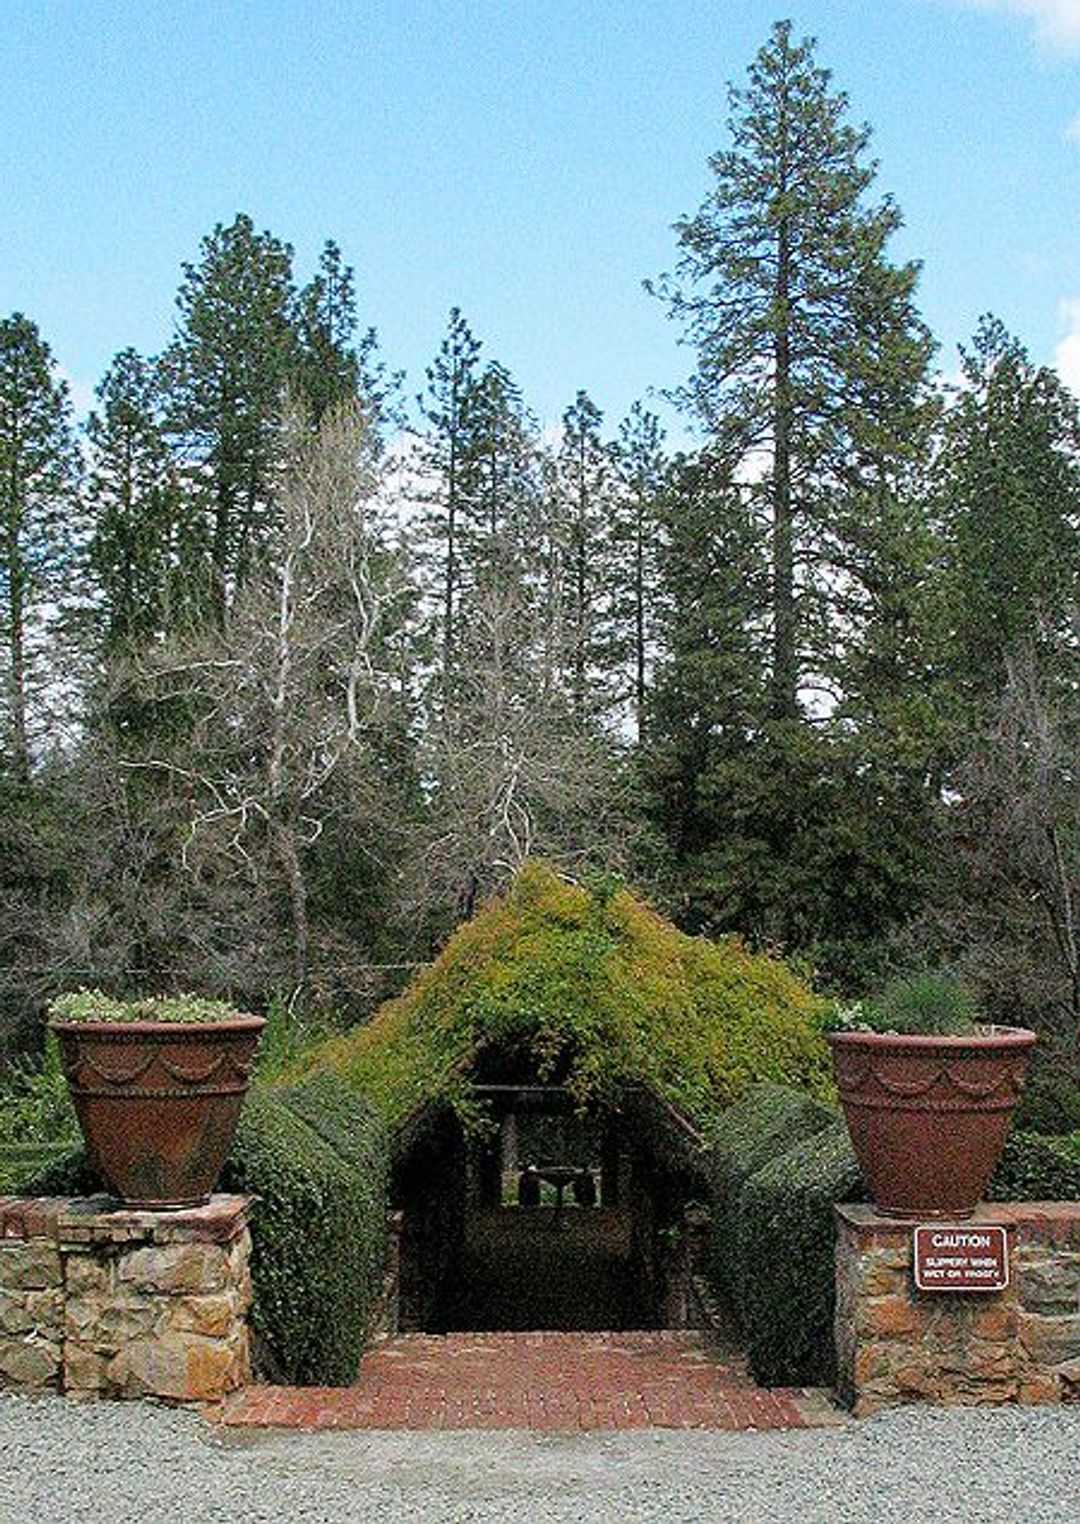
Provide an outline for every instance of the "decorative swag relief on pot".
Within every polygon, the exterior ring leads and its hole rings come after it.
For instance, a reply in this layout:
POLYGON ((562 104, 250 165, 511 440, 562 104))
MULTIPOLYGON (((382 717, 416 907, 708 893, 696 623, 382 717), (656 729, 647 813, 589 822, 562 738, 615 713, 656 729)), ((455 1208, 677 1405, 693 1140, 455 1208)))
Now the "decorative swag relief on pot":
POLYGON ((200 1205, 208 1200, 224 1162, 250 1081, 264 1019, 235 1011, 225 1004, 184 997, 173 1000, 114 1001, 94 992, 84 991, 55 1000, 50 1010, 50 1026, 57 1035, 74 1107, 92 1162, 109 1190, 130 1207, 156 1208, 200 1205))
POLYGON ((984 1194, 1003 1149, 1037 1035, 1029 1029, 979 1024, 965 996, 957 996, 955 984, 935 975, 896 984, 878 1003, 856 1008, 856 1016, 867 1024, 828 1033, 839 1093, 856 1157, 877 1210, 886 1215, 910 1219, 970 1217, 984 1194))

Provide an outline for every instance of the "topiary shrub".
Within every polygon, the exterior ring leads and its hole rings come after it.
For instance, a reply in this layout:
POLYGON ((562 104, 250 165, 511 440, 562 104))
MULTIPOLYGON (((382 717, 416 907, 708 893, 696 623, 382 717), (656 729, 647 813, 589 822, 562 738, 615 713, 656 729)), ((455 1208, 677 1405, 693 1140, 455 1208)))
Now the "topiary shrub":
POLYGON ((0 1143, 0 1194, 19 1194, 28 1193, 28 1187, 42 1177, 49 1168, 65 1161, 75 1148, 73 1144, 33 1144, 21 1145, 0 1143))
POLYGON ((750 1087, 739 1101, 719 1114, 711 1129, 710 1178, 718 1199, 735 1195, 745 1181, 774 1157, 798 1142, 834 1125, 838 1119, 838 1112, 805 1092, 774 1084, 761 1084, 750 1087))
POLYGON ((742 1185, 732 1215, 733 1229, 732 1260, 735 1285, 735 1307, 755 1379, 766 1385, 830 1384, 834 1378, 835 1240, 834 1206, 838 1202, 865 1199, 865 1192, 845 1126, 838 1120, 777 1155, 742 1185))
MULTIPOLYGON (((372 1309, 381 1287, 381 1252, 385 1231, 385 1149, 381 1124, 360 1097, 351 1097, 351 1129, 366 1140, 350 1144, 351 1158, 339 1153, 301 1113, 318 1107, 317 1097, 262 1091, 248 1097, 222 1180, 224 1188, 257 1196, 252 1219, 252 1274, 255 1296, 251 1319, 265 1374, 293 1384, 347 1384, 355 1378, 372 1309), (361 1154, 371 1163, 374 1179, 355 1165, 361 1154)), ((341 1127, 345 1101, 337 1095, 337 1121, 325 1123, 323 1134, 341 1127)))
POLYGON ((712 1143, 707 1166, 710 1189, 711 1209, 708 1273, 713 1286, 732 1312, 738 1317, 738 1259, 735 1244, 735 1222, 739 1196, 745 1182, 773 1158, 837 1122, 837 1112, 806 1093, 783 1086, 766 1084, 752 1086, 737 1103, 721 1112, 710 1131, 712 1143))
POLYGON ((362 1223, 354 1227, 355 1247, 363 1259, 362 1279, 366 1319, 381 1291, 385 1267, 387 1206, 390 1147, 385 1124, 369 1102, 335 1075, 324 1074, 277 1093, 284 1104, 316 1133, 326 1146, 354 1172, 354 1182, 362 1208, 362 1223))

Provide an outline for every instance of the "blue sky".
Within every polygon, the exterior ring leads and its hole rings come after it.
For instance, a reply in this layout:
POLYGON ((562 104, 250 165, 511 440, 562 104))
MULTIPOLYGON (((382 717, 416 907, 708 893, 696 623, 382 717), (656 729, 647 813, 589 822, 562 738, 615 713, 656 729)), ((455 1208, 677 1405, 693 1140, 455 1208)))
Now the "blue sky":
POLYGON ((745 0, 516 0, 2 0, 0 115, 0 314, 22 309, 37 322, 82 401, 117 349, 129 344, 153 354, 170 338, 181 261, 196 259, 201 236, 242 209, 294 245, 303 277, 326 236, 336 238, 357 272, 363 319, 378 327, 386 359, 418 390, 453 303, 461 306, 488 353, 507 364, 546 423, 585 386, 614 422, 638 395, 678 382, 691 365, 673 327, 640 283, 673 264, 672 220, 697 208, 708 184, 707 155, 725 142, 726 81, 738 80, 779 15, 819 39, 819 58, 850 97, 853 118, 872 124, 881 190, 894 193, 906 217, 894 254, 923 260, 922 310, 941 342, 944 371, 984 310, 994 310, 1032 351, 1080 385, 1080 0, 835 0, 789 6, 745 0))

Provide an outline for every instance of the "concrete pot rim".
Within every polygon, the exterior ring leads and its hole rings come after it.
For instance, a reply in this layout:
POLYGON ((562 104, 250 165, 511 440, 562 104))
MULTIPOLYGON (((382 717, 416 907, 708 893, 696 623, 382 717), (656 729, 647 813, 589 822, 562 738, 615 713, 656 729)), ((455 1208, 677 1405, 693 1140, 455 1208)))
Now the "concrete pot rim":
POLYGON ((188 1035, 258 1031, 266 1026, 266 1018, 243 1014, 235 1017, 217 1019, 213 1021, 158 1021, 140 1020, 126 1021, 68 1020, 51 1017, 47 1023, 49 1030, 64 1034, 121 1037, 127 1035, 150 1038, 188 1035))
POLYGON ((923 1048, 954 1053, 969 1049, 984 1051, 991 1049, 1022 1049, 1032 1047, 1037 1041, 1037 1034, 1029 1028, 987 1024, 968 1034, 956 1035, 909 1033, 890 1033, 867 1030, 839 1030, 823 1034, 832 1046, 854 1046, 879 1049, 902 1048, 908 1051, 923 1048))

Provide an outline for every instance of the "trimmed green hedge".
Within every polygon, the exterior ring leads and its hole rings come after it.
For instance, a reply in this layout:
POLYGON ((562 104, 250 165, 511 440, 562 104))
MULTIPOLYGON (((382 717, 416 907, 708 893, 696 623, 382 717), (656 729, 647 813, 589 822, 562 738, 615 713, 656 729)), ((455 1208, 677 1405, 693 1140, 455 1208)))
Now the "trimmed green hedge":
POLYGON ((88 1196, 102 1191, 102 1183, 90 1164, 87 1154, 81 1145, 76 1144, 54 1155, 38 1169, 23 1180, 18 1194, 30 1196, 88 1196))
POLYGON ((745 1181, 773 1158, 795 1143, 835 1124, 838 1112, 804 1092, 776 1084, 759 1084, 749 1088, 740 1100, 720 1113, 710 1134, 711 1148, 710 1171, 713 1187, 720 1199, 735 1194, 745 1181))
POLYGON ((280 1093, 286 1107, 307 1124, 334 1154, 354 1171, 362 1220, 353 1223, 353 1247, 363 1262, 362 1280, 366 1321, 381 1291, 385 1269, 386 1233, 391 1143, 383 1120, 370 1103, 337 1076, 322 1074, 280 1093))
POLYGON ((26 1190, 28 1182, 35 1181, 51 1165, 66 1158, 76 1147, 71 1142, 60 1142, 56 1144, 39 1143, 22 1145, 18 1144, 0 1145, 0 1194, 20 1194, 26 1190))
POLYGON ((708 1166, 712 1212, 708 1272, 714 1287, 736 1317, 740 1318, 740 1272, 733 1246, 739 1198, 746 1181, 775 1157, 786 1152, 792 1145, 836 1124, 836 1112, 802 1091, 773 1084, 753 1085, 740 1100, 720 1114, 713 1129, 708 1166))
POLYGON ((833 1207, 837 1202, 865 1199, 865 1191, 843 1122, 838 1119, 775 1156, 744 1183, 735 1204, 730 1252, 735 1286, 734 1303, 755 1380, 767 1385, 829 1384, 835 1373, 833 1318, 835 1303, 835 1232, 833 1207))
POLYGON ((386 1142, 381 1123, 362 1097, 322 1089, 323 1112, 319 1094, 300 1086, 292 1092, 254 1092, 248 1099, 222 1179, 223 1187, 257 1196, 252 1222, 253 1329, 260 1343, 260 1361, 266 1373, 293 1384, 345 1385, 355 1378, 373 1306, 381 1288, 385 1227, 386 1142))

